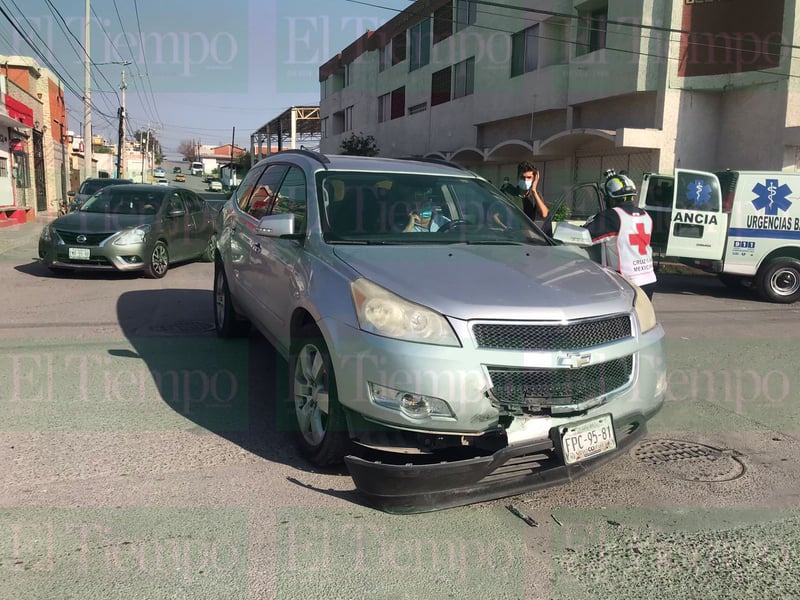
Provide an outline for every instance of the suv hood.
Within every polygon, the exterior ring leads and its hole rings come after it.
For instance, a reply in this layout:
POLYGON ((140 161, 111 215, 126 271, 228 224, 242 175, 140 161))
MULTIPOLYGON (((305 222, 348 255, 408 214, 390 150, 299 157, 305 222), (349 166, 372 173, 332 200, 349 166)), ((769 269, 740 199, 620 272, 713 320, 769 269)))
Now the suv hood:
POLYGON ((403 297, 458 319, 516 319, 559 320, 626 312, 632 308, 633 290, 619 279, 598 265, 565 247, 473 245, 409 246, 336 246, 333 251, 341 259, 361 275, 403 297))

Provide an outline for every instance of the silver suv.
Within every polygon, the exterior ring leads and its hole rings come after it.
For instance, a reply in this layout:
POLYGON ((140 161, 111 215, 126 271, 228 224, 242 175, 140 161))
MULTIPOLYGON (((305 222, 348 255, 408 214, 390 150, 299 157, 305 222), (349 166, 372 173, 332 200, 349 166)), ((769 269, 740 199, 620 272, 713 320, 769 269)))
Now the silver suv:
POLYGON ((584 252, 549 239, 493 185, 471 172, 445 162, 324 155, 303 150, 280 152, 257 163, 220 212, 214 286, 216 330, 223 337, 243 334, 251 322, 289 362, 289 401, 293 404, 300 448, 312 463, 322 466, 345 461, 359 491, 372 503, 390 512, 422 511, 504 496, 569 480, 617 455, 645 432, 645 423, 661 407, 666 385, 663 331, 646 296, 638 288, 587 259, 584 252))

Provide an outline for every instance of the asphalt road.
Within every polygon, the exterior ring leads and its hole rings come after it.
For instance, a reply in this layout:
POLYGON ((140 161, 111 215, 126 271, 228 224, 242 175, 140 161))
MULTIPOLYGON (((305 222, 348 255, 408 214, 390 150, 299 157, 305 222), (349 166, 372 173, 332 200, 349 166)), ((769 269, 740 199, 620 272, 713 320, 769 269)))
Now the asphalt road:
MULTIPOLYGON (((0 306, 4 307, 0 333, 0 587, 0 598, 457 598, 800 598, 800 467, 800 373, 797 368, 799 307, 763 303, 746 289, 732 292, 710 277, 662 277, 654 306, 668 335, 670 396, 643 441, 616 461, 569 484, 512 498, 415 516, 390 516, 363 506, 346 472, 314 470, 298 456, 288 432, 285 366, 259 335, 237 342, 216 340, 212 325, 212 265, 197 262, 173 267, 162 281, 127 275, 52 275, 34 260, 40 224, 0 229, 0 306), (505 508, 510 501, 539 525, 532 528, 505 508)), ((199 180, 187 175, 187 185, 202 192, 199 180)))

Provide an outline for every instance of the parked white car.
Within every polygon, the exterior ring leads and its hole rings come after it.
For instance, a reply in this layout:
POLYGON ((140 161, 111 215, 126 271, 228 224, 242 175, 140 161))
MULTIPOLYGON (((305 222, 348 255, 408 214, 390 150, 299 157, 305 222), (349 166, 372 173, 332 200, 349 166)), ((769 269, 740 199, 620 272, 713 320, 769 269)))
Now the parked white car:
POLYGON ((219 192, 223 191, 223 188, 221 180, 217 178, 211 178, 208 184, 208 191, 215 191, 219 192))

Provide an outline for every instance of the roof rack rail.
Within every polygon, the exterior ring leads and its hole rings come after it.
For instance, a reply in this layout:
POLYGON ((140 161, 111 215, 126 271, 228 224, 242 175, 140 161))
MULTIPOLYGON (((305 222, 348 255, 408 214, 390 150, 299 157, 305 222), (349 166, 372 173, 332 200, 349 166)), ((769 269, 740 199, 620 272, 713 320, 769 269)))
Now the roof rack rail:
POLYGON ((320 163, 327 169, 327 165, 330 164, 330 159, 326 155, 319 152, 309 150, 304 148, 302 149, 290 149, 282 150, 276 154, 285 153, 289 153, 300 154, 316 160, 320 163))
POLYGON ((423 157, 406 156, 397 158, 404 160, 412 160, 416 161, 442 165, 444 166, 448 166, 464 171, 469 171, 465 167, 454 162, 443 159, 432 157, 423 157))

